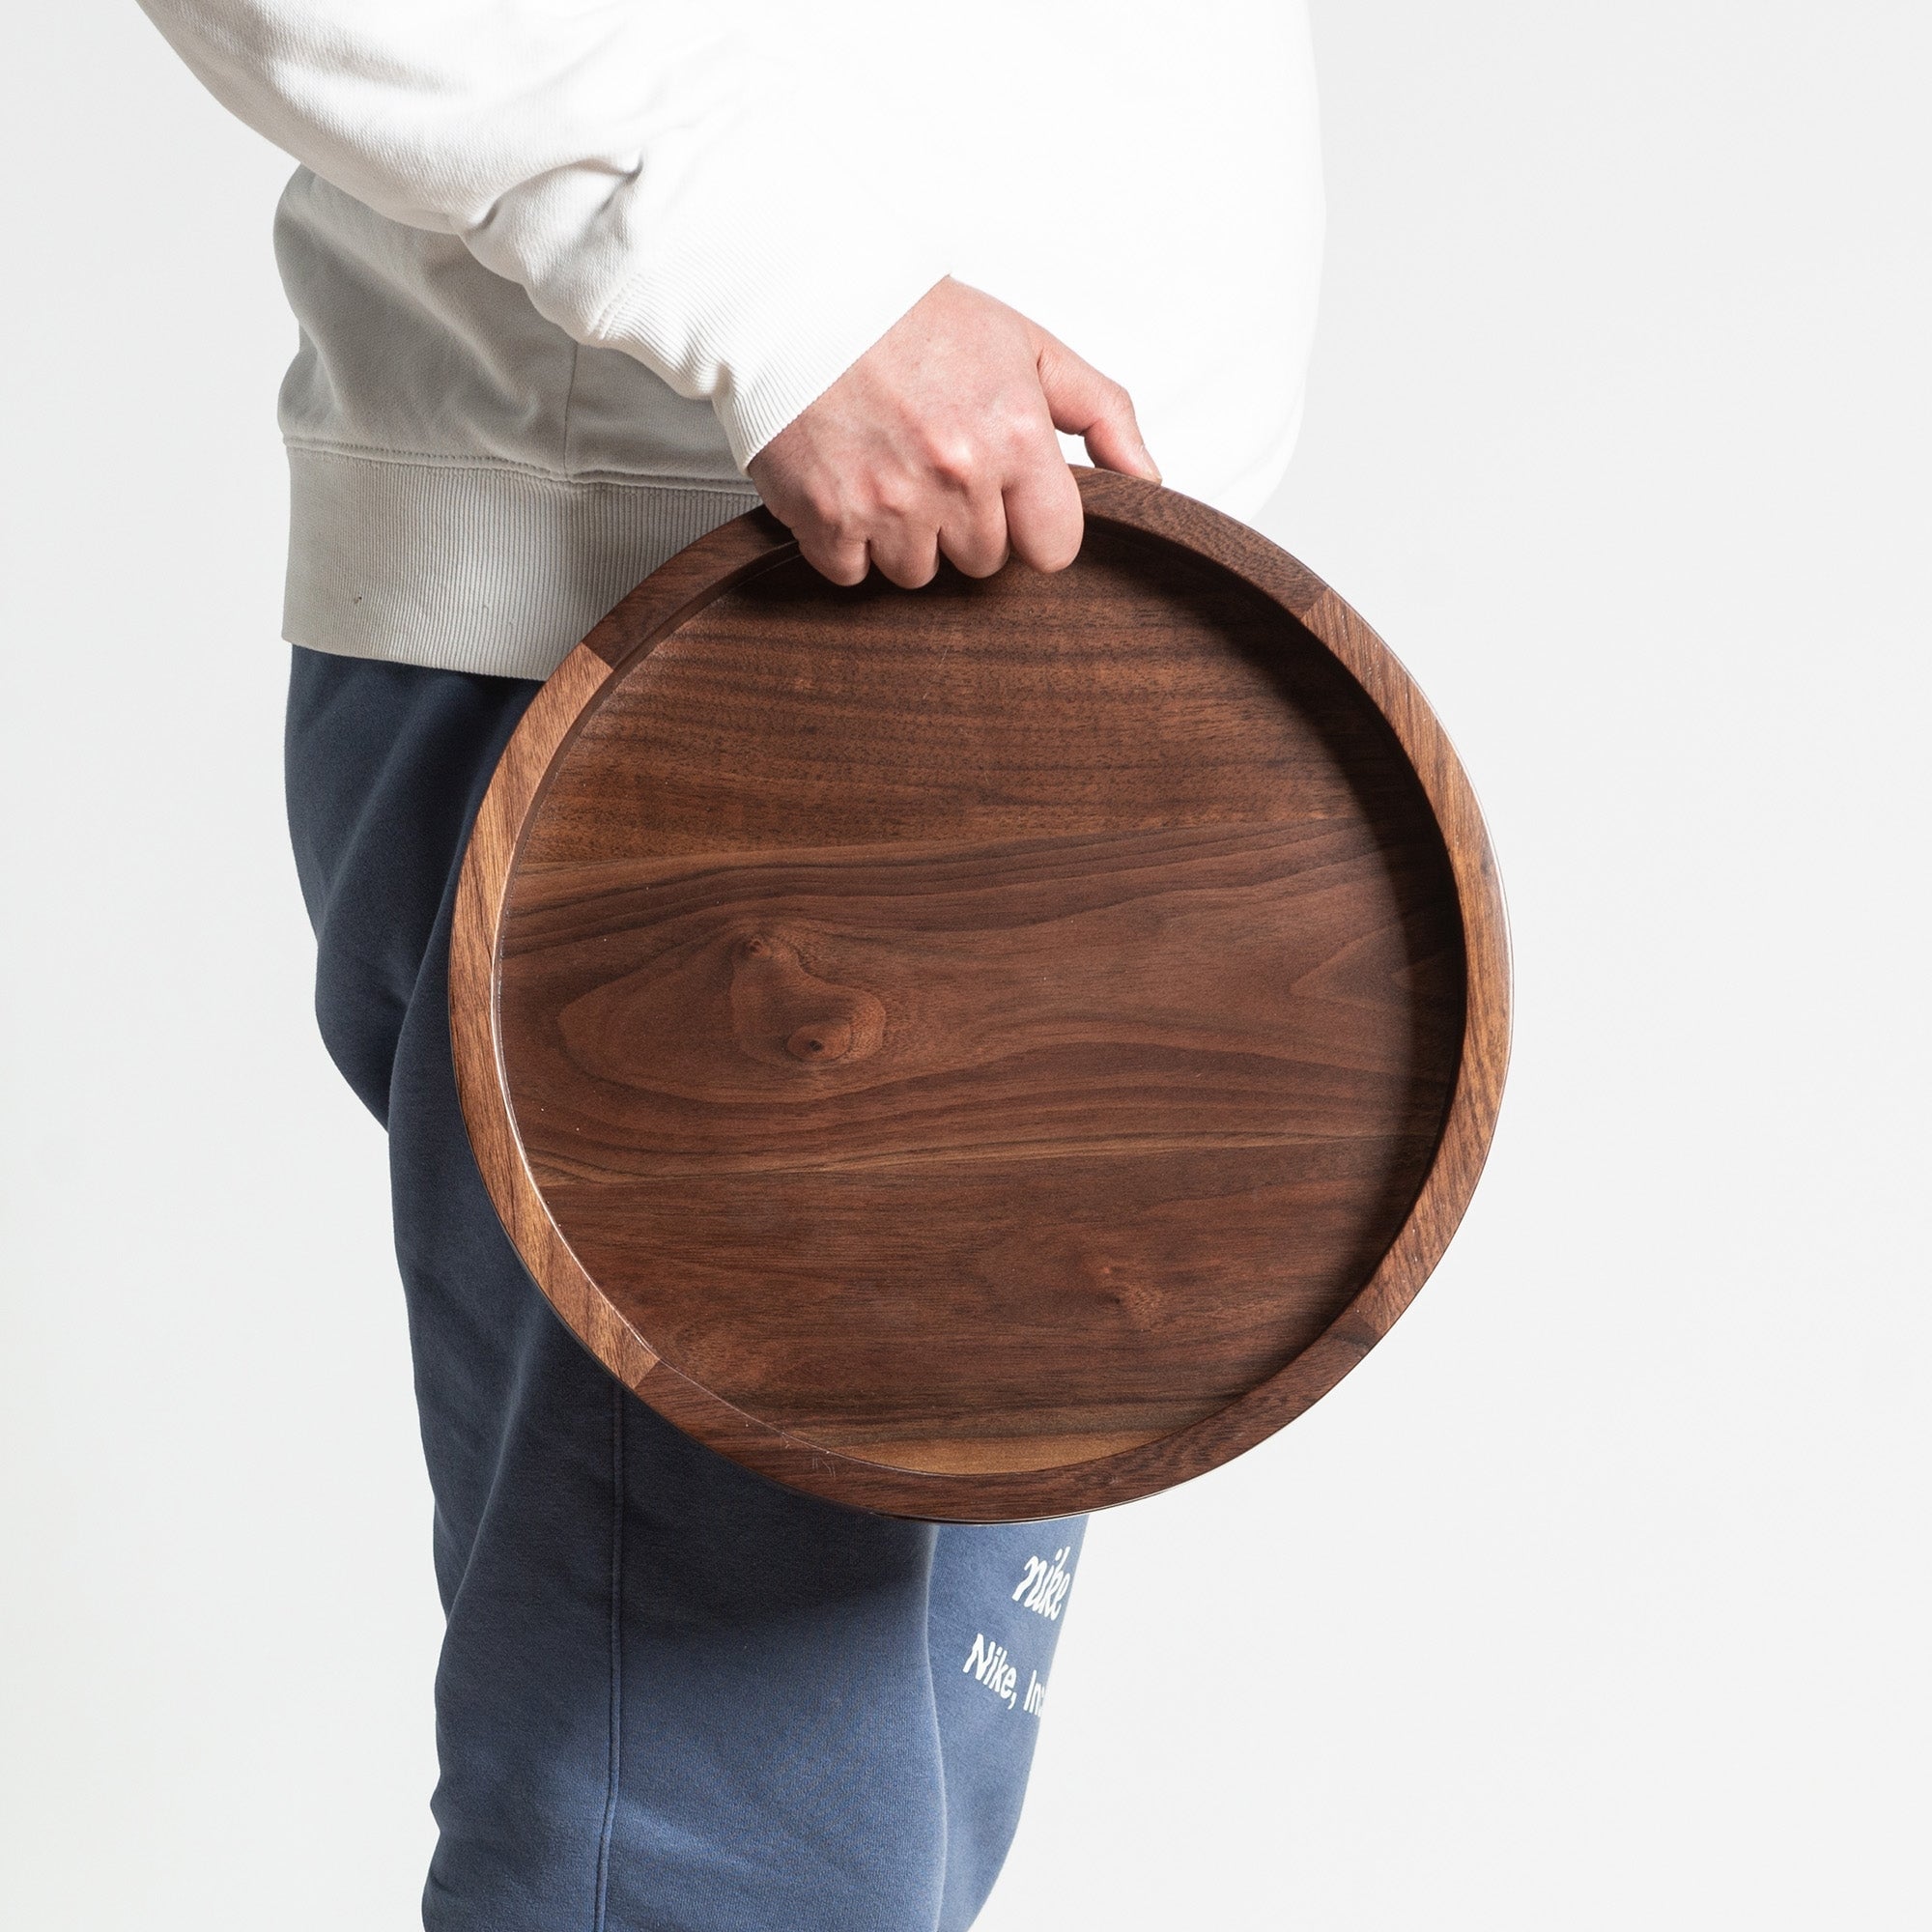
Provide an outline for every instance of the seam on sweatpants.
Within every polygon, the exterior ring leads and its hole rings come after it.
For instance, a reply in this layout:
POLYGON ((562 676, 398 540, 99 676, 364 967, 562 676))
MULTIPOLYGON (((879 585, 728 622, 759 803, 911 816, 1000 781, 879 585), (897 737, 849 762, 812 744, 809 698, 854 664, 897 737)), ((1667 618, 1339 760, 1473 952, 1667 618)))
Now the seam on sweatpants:
POLYGON ((605 1932, 611 1858, 621 1771, 622 1664, 624 1466, 623 1460, 623 1389, 613 1381, 611 1387, 612 1509, 611 1530, 610 1634, 610 1729, 608 1752, 607 1795, 598 1846, 592 1932, 605 1932))
POLYGON ((939 1562, 942 1528, 931 1531, 924 1575, 925 1613, 923 1621, 924 1641, 923 1646, 925 1702, 931 1724, 931 1738, 938 1776, 940 1833, 939 1879, 931 1932, 943 1932, 950 1885, 951 1813, 943 1731, 939 1722, 933 1655, 932 1604, 933 1577, 939 1562))

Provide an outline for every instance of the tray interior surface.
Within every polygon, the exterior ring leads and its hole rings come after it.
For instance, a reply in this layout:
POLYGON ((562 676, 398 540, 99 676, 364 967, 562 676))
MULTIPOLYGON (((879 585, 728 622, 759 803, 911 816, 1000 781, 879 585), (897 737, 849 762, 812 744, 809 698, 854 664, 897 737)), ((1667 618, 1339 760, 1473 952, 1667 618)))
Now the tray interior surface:
POLYGON ((1370 1276, 1416 1200, 1449 1108, 1465 1016, 1463 929, 1448 857, 1423 792, 1383 718, 1323 647, 1233 575, 1136 533, 1094 526, 1078 563, 1053 578, 1012 569, 980 583, 948 572, 922 593, 833 589, 795 556, 713 599, 609 682, 564 749, 529 818, 510 881, 499 948, 498 1026, 504 1085, 533 1182, 584 1270, 668 1366, 786 1435, 908 1471, 1043 1470, 1106 1455, 1186 1429, 1267 1379, 1311 1344, 1370 1276))

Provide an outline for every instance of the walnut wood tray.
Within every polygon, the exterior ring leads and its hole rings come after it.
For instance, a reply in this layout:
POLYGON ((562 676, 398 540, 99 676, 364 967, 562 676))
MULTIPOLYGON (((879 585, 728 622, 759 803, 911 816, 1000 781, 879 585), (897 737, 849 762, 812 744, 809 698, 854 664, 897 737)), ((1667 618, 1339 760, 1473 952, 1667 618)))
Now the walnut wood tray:
POLYGON ((1490 1141, 1507 1056, 1508 960, 1501 897, 1479 810, 1444 733, 1398 662, 1338 596, 1259 534, 1193 501, 1115 474, 1081 472, 1089 533, 1067 572, 835 589, 762 511, 723 526, 652 574, 559 667, 506 749, 470 838, 456 915, 450 987, 459 1088, 484 1179, 524 1262, 579 1339, 648 1405, 722 1454, 805 1492, 893 1514, 939 1520, 1030 1519, 1122 1502, 1208 1470, 1278 1430, 1334 1385, 1392 1324, 1443 1251, 1469 1199, 1490 1141))

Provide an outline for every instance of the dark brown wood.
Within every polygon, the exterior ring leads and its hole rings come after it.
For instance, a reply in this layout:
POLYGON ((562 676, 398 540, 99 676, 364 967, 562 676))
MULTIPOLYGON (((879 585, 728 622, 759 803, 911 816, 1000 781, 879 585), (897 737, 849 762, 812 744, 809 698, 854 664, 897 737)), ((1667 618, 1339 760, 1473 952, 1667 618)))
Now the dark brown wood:
POLYGON ((943 1520, 1040 1517, 1124 1501, 1198 1473, 1248 1448, 1316 1401, 1386 1331, 1441 1254, 1472 1192, 1493 1124, 1507 1051, 1507 945, 1494 866, 1472 795, 1442 730, 1393 656, 1334 593, 1257 533, 1192 501, 1122 476, 1082 471, 1089 534, 1068 572, 835 589, 761 511, 713 532, 646 580, 557 670, 510 744, 479 815, 463 875, 450 977, 459 1085, 485 1182, 530 1271, 584 1344, 646 1402, 704 1442, 783 1482, 846 1503, 943 1520))

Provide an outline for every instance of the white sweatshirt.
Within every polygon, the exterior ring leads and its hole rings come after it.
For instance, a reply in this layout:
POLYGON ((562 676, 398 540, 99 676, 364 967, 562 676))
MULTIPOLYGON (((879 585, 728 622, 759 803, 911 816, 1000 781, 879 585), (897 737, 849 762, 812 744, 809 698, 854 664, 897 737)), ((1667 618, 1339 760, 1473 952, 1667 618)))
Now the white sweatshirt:
POLYGON ((280 411, 293 469, 287 636, 318 650, 540 677, 632 582, 687 542, 756 500, 743 470, 753 457, 949 271, 1018 307, 1127 387, 1169 484, 1242 516, 1254 513, 1282 475, 1297 426, 1319 265, 1321 213, 1312 66, 1301 0, 1196 0, 1185 9, 1079 0, 980 0, 956 8, 843 0, 814 8, 760 0, 141 0, 169 41, 225 104, 300 161, 277 216, 278 257, 302 333, 280 411))

